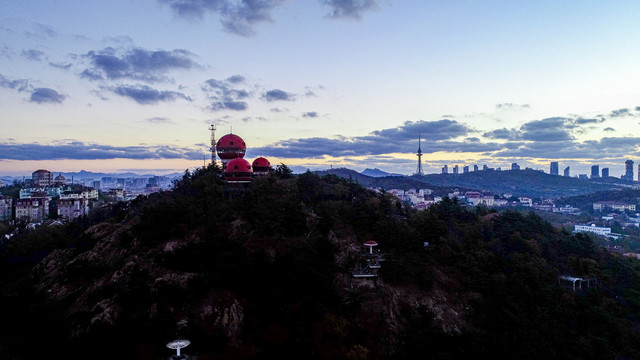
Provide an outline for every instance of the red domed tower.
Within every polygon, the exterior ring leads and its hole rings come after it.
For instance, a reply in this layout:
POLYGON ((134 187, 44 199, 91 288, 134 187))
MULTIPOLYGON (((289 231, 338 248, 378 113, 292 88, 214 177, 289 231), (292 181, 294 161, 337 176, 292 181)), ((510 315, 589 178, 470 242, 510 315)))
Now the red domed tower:
POLYGON ((246 148, 246 144, 242 138, 234 134, 227 134, 219 139, 216 145, 216 149, 217 153, 221 160, 223 164, 223 169, 226 168, 227 164, 234 159, 239 158, 243 158, 245 154, 246 148))
POLYGON ((270 163, 267 159, 263 157, 260 157, 256 159, 252 162, 253 173, 256 176, 266 175, 270 173, 271 167, 270 163))
POLYGON ((250 182, 252 179, 252 168, 249 162, 241 157, 237 157, 226 164, 224 171, 224 175, 225 181, 233 183, 239 183, 250 182))

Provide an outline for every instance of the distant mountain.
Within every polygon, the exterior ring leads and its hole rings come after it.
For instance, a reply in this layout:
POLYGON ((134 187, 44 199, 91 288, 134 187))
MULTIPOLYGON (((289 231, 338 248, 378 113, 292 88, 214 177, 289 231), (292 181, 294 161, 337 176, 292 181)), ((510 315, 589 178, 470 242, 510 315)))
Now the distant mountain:
MULTIPOLYGON (((142 177, 149 178, 157 175, 151 174, 139 174, 131 172, 117 173, 89 172, 89 171, 82 170, 78 172, 61 172, 64 177, 68 179, 74 178, 76 179, 89 178, 93 178, 97 180, 103 177, 126 178, 133 178, 142 177)), ((184 174, 182 173, 177 172, 169 174, 161 175, 169 178, 180 177, 184 174)), ((54 172, 57 177, 58 172, 54 172)))
POLYGON ((405 175, 394 173, 389 173, 376 168, 372 169, 368 168, 361 172, 362 175, 364 175, 372 177, 378 177, 397 176, 405 176, 405 175))
POLYGON ((509 193, 515 196, 524 196, 550 198, 556 198, 588 194, 602 191, 628 188, 631 183, 613 178, 596 180, 550 175, 536 170, 498 171, 492 170, 480 171, 463 174, 440 174, 375 177, 366 175, 347 168, 336 168, 317 172, 319 175, 332 174, 353 180, 367 187, 380 187, 388 190, 396 188, 405 190, 410 189, 431 188, 436 195, 445 195, 453 189, 464 191, 472 190, 481 191, 488 191, 495 194, 502 194, 509 193))
MULTIPOLYGON (((428 188, 434 190, 434 195, 444 196, 449 192, 450 187, 439 186, 421 181, 412 177, 402 176, 396 176, 376 177, 368 176, 351 169, 343 168, 335 168, 327 170, 319 171, 314 172, 320 175, 325 175, 332 174, 337 176, 355 181, 363 186, 373 188, 379 188, 387 190, 394 189, 400 189, 404 190, 413 189, 421 189, 428 188)), ((460 187, 459 190, 473 190, 460 187)))

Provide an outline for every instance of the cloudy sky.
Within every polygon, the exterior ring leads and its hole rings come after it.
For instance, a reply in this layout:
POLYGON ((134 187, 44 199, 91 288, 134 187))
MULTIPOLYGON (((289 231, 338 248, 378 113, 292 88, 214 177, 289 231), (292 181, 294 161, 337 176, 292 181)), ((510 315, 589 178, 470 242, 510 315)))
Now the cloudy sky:
POLYGON ((316 0, 202 0, 18 1, 0 0, 3 10, 0 16, 0 174, 29 174, 40 167, 53 171, 119 171, 132 169, 159 174, 199 166, 208 158, 209 124, 217 125, 217 138, 232 131, 246 140, 248 160, 265 155, 272 163, 316 169, 345 166, 359 171, 376 167, 389 172, 412 174, 416 169, 419 134, 426 173, 437 173, 443 165, 485 165, 508 168, 512 162, 549 171, 549 161, 559 161, 561 170, 570 165, 572 175, 589 172, 591 164, 609 167, 611 176, 622 176, 627 158, 640 164, 640 1, 544 1, 316 0))

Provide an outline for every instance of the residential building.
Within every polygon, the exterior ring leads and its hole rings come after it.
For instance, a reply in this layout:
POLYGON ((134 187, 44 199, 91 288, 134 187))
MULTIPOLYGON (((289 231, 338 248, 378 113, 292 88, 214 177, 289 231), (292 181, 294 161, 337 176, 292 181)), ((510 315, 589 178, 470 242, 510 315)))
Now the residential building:
POLYGON ((511 170, 520 170, 520 166, 516 163, 512 163, 511 166, 511 170))
POLYGON ((479 171, 477 163, 475 166, 474 164, 474 172, 475 172, 479 171))
POLYGON ((448 174, 448 166, 446 165, 445 164, 442 168, 442 174, 448 174))
POLYGON ((602 168, 602 178, 606 178, 609 177, 609 168, 602 168))
POLYGON ((15 219, 27 219, 31 223, 38 223, 48 218, 49 214, 49 209, 50 197, 32 197, 34 198, 17 199, 15 202, 15 219))
POLYGON ((74 198, 62 199, 58 200, 57 204, 58 210, 57 209, 58 214, 62 219, 67 220, 72 220, 78 217, 85 215, 89 213, 89 200, 81 197, 82 198, 74 198))
POLYGON ((457 174, 459 173, 459 169, 458 165, 454 165, 453 170, 453 174, 457 174))
POLYGON ((0 195, 0 221, 7 220, 12 220, 13 199, 12 197, 0 195))
POLYGON ((556 175, 556 177, 559 173, 559 163, 557 162, 551 162, 550 165, 550 175, 556 175))
POLYGON ((463 174, 465 174, 469 173, 469 166, 464 166, 463 169, 463 174))
POLYGON ((563 176, 568 177, 570 177, 570 166, 568 166, 564 169, 563 173, 563 176))
POLYGON ((591 174, 590 178, 592 179, 601 177, 600 176, 599 172, 599 165, 593 165, 591 168, 591 174))
POLYGON ((601 201, 593 203, 593 211, 615 210, 624 211, 624 210, 635 211, 637 206, 634 204, 630 204, 618 201, 601 201))
POLYGON ((574 232, 587 232, 592 233, 603 236, 610 236, 611 234, 611 228, 609 227, 599 227, 594 224, 590 224, 592 225, 574 225, 574 232))
POLYGON ((46 170, 42 169, 41 169, 32 173, 32 180, 35 187, 47 187, 52 186, 54 182, 52 173, 46 170))

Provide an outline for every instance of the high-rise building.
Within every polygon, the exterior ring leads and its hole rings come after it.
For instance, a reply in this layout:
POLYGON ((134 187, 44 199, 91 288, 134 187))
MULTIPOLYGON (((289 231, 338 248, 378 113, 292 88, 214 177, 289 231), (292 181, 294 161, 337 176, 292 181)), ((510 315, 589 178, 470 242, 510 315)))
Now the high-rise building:
POLYGON ((464 166, 463 169, 463 173, 465 174, 469 173, 469 166, 464 166))
POLYGON ((568 166, 564 169, 563 173, 563 176, 568 177, 570 177, 570 166, 568 166))
POLYGON ((606 178, 609 177, 609 168, 602 168, 602 178, 606 178))
POLYGON ((479 171, 477 163, 475 166, 474 164, 474 172, 475 172, 479 171))
POLYGON ((599 170, 599 165, 593 165, 591 168, 591 176, 589 176, 593 179, 594 178, 598 178, 600 177, 599 170))
POLYGON ((511 170, 520 170, 520 166, 516 163, 512 163, 511 168, 511 170))
POLYGON ((550 175, 559 175, 559 163, 557 162, 551 162, 550 165, 550 175))
POLYGON ((48 187, 52 185, 53 185, 53 174, 50 172, 46 170, 41 169, 32 173, 32 178, 34 186, 39 187, 48 187))
POLYGON ((634 162, 631 160, 626 160, 625 163, 626 170, 624 175, 621 178, 624 180, 633 181, 634 178, 633 173, 633 166, 634 162))
POLYGON ((454 165, 453 170, 453 174, 457 174, 459 173, 459 169, 458 165, 454 165))
POLYGON ((448 165, 444 165, 442 168, 442 174, 448 174, 448 165))

